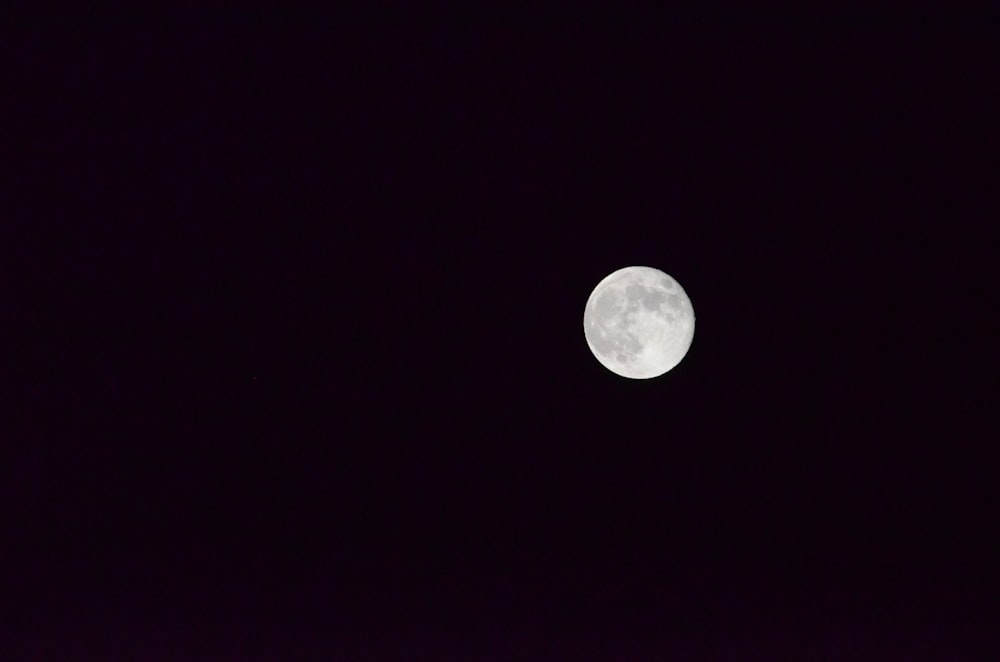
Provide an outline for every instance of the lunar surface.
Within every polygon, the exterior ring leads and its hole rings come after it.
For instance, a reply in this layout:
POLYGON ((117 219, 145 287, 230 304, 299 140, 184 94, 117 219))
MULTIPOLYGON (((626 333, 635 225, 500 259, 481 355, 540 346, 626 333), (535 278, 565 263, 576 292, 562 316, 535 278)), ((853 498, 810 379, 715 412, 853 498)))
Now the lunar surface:
POLYGON ((591 350, 600 363, 613 372, 626 378, 645 379, 660 376, 678 365, 686 354, 693 340, 695 320, 692 304, 680 284, 664 272, 649 267, 631 266, 616 271, 604 278, 595 288, 587 301, 584 319, 585 336, 591 350))

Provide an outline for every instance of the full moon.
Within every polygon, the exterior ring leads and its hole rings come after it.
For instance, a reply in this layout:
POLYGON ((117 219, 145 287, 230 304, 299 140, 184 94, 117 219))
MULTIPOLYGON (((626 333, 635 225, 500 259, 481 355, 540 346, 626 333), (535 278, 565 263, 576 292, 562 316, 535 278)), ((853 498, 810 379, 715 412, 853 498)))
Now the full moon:
POLYGON ((634 379, 646 379, 660 376, 678 365, 687 353, 694 336, 695 318, 691 301, 677 281, 660 270, 640 265, 620 269, 605 277, 594 289, 587 302, 584 317, 584 329, 587 342, 594 355, 603 366, 621 376, 634 379))

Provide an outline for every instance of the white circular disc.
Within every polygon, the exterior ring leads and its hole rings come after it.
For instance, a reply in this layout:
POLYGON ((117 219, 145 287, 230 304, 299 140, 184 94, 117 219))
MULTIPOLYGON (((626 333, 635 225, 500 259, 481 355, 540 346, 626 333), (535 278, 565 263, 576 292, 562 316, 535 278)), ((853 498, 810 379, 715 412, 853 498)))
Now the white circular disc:
POLYGON ((688 351, 694 336, 695 318, 691 301, 677 281, 660 270, 640 265, 620 269, 607 276, 596 286, 587 301, 584 318, 584 329, 588 345, 599 362, 614 373, 628 378, 645 379, 660 376, 678 365, 688 351))

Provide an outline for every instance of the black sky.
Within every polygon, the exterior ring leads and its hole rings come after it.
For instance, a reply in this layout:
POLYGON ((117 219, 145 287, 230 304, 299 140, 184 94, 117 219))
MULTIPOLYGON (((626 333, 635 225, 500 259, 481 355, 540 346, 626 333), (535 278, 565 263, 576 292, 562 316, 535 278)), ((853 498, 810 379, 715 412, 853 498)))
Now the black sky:
POLYGON ((999 617, 994 599, 997 437, 992 425, 995 283, 990 155, 997 151, 990 29, 935 17, 700 15, 661 21, 598 14, 258 16, 191 11, 166 17, 68 18, 42 27, 21 25, 0 49, 16 72, 6 102, 0 305, 8 336, 2 404, 5 616, 18 659, 407 660, 551 660, 965 659, 987 646, 999 617), (637 263, 675 275, 693 300, 698 322, 692 349, 679 367, 655 381, 629 381, 607 372, 590 355, 582 331, 583 306, 593 286, 611 271, 637 263))

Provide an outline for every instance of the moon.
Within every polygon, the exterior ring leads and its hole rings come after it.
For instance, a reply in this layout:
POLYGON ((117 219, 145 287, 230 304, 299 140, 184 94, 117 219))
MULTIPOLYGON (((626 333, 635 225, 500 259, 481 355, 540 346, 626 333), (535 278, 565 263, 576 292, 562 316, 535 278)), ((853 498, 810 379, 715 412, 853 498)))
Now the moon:
POLYGON ((630 266, 615 271, 599 282, 588 299, 584 316, 584 331, 589 348, 603 366, 621 376, 633 379, 646 379, 660 376, 677 366, 687 353, 694 337, 695 317, 691 302, 681 285, 672 277, 654 267, 630 266))

